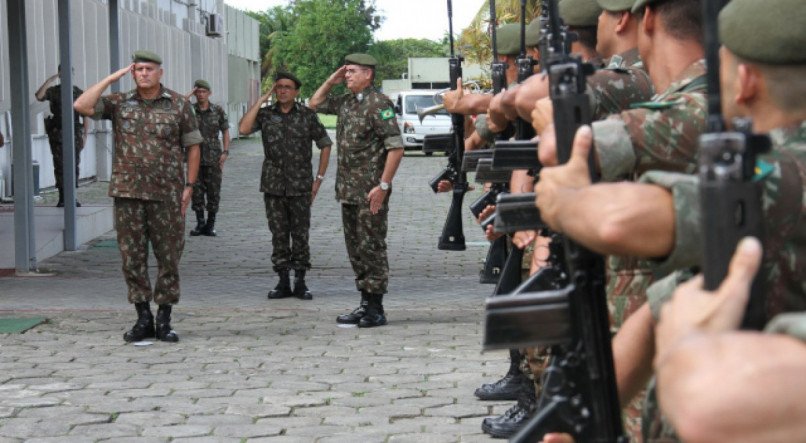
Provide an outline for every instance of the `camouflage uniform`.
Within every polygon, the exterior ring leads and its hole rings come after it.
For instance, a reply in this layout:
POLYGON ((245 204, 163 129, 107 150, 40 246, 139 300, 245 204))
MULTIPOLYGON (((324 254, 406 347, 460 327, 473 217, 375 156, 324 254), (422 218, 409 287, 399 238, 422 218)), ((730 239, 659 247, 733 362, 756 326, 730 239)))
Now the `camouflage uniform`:
MULTIPOLYGON (((763 218, 765 222, 764 257, 759 275, 763 279, 766 297, 766 312, 768 320, 780 313, 806 311, 806 287, 802 278, 806 268, 806 226, 802 221, 806 212, 806 121, 791 127, 776 129, 770 132, 774 147, 773 151, 760 157, 758 170, 762 171, 758 178, 763 179, 763 218)), ((702 240, 702 217, 699 193, 699 179, 695 176, 655 172, 650 172, 641 177, 643 181, 656 184, 670 189, 673 195, 676 218, 675 229, 675 244, 672 253, 659 264, 661 271, 699 265, 702 240)), ((671 296, 676 284, 687 276, 677 272, 652 287, 649 292, 653 315, 657 316, 663 302, 671 296)), ((659 416, 656 402, 646 413, 646 419, 650 433, 647 441, 662 441, 674 435, 668 423, 659 416)))
POLYGON ((178 267, 184 244, 184 218, 181 213, 181 200, 185 177, 183 168, 184 148, 201 143, 202 139, 191 104, 180 94, 162 87, 158 97, 152 100, 145 100, 139 97, 137 90, 103 96, 95 106, 93 119, 112 119, 115 147, 109 191, 109 195, 114 198, 118 245, 122 256, 124 277, 128 287, 128 298, 131 303, 149 302, 152 298, 156 304, 176 304, 180 298, 178 267), (153 247, 158 266, 158 275, 152 295, 147 259, 149 241, 153 247))
POLYGON ((337 160, 336 197, 341 203, 345 240, 349 256, 356 278, 356 289, 375 294, 383 294, 387 292, 389 270, 386 249, 388 206, 391 189, 377 214, 371 214, 367 199, 368 192, 380 183, 389 149, 402 149, 403 144, 391 101, 371 86, 356 94, 349 92, 340 96, 329 96, 316 108, 319 112, 338 115, 337 132, 338 155, 337 160))
MULTIPOLYGON (((45 99, 49 101, 51 116, 45 119, 45 126, 53 159, 54 172, 57 190, 63 191, 63 171, 62 126, 61 117, 62 119, 61 85, 55 85, 47 89, 45 93, 45 99)), ((80 154, 83 149, 83 127, 81 123, 81 115, 74 111, 74 142, 76 177, 76 183, 80 175, 79 167, 80 161, 80 154)), ((73 85, 73 101, 76 99, 84 92, 79 88, 73 85)))
POLYGON ((222 175, 222 169, 220 165, 221 149, 221 143, 218 137, 219 133, 230 129, 226 113, 221 106, 211 103, 207 110, 202 110, 197 102, 193 107, 197 118, 199 130, 204 140, 200 147, 200 165, 196 184, 193 190, 192 207, 193 211, 205 211, 205 195, 207 200, 206 211, 211 212, 218 212, 222 175))
POLYGON ((260 190, 263 194, 268 225, 272 235, 273 252, 271 258, 275 272, 288 269, 301 270, 310 269, 309 237, 312 178, 312 152, 311 145, 313 141, 320 149, 331 146, 332 142, 315 112, 296 102, 288 113, 283 113, 278 102, 273 106, 260 109, 250 133, 260 130, 264 149, 264 159, 262 168, 260 190))

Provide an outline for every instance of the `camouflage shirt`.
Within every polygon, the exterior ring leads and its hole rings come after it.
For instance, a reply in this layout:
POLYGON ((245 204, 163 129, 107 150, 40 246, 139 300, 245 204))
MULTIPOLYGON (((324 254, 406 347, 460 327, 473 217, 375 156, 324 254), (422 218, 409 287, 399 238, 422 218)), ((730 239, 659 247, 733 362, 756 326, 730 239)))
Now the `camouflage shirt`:
POLYGON ((178 198, 184 186, 184 173, 183 168, 184 148, 199 144, 203 141, 190 103, 184 96, 161 86, 159 96, 151 101, 140 98, 136 89, 125 93, 117 93, 101 97, 95 107, 93 119, 112 119, 115 146, 109 192, 109 196, 144 200, 167 201, 173 198, 178 198))
MULTIPOLYGON (((801 276, 806 275, 806 121, 791 127, 774 129, 770 134, 774 147, 771 152, 760 157, 763 185, 763 218, 765 222, 764 257, 761 272, 767 297, 767 319, 780 313, 806 310, 806 283, 801 276)), ((702 241, 702 216, 700 204, 698 177, 679 174, 663 173, 653 171, 642 177, 642 181, 658 184, 672 191, 675 209, 675 243, 673 251, 659 266, 661 271, 691 267, 699 264, 702 241)), ((661 300, 653 299, 654 312, 665 298, 671 296, 671 289, 656 292, 661 300)))
POLYGON ((658 169, 692 173, 696 168, 696 154, 699 136, 705 129, 707 111, 706 100, 705 62, 701 60, 689 66, 662 93, 658 94, 649 102, 633 104, 631 109, 593 124, 594 142, 604 180, 612 181, 636 173, 641 173, 651 169, 658 169))
POLYGON ((651 99, 654 93, 654 88, 650 78, 645 69, 642 61, 639 56, 637 48, 622 53, 611 57, 605 67, 596 71, 587 81, 588 93, 590 97, 593 120, 599 120, 628 109, 632 104, 646 101, 651 99))
POLYGON ((260 129, 264 150, 264 158, 261 176, 260 192, 274 195, 297 196, 310 194, 312 186, 312 141, 321 149, 331 146, 332 142, 315 112, 296 102, 288 113, 283 113, 278 102, 273 106, 260 108, 250 134, 260 129))
MULTIPOLYGON (((45 100, 49 100, 49 107, 55 123, 56 125, 61 126, 61 115, 62 111, 61 92, 61 85, 56 85, 48 88, 45 93, 45 100)), ((81 115, 76 111, 74 111, 74 127, 81 127, 81 115)), ((75 101, 84 91, 76 86, 73 86, 73 101, 75 101)))
POLYGON ((338 167, 336 182, 336 199, 342 202, 353 204, 366 203, 367 195, 371 189, 379 184, 385 165, 388 149, 402 149, 403 145, 392 102, 389 98, 369 86, 357 94, 350 92, 340 96, 328 96, 317 108, 318 112, 338 115, 337 125, 338 167))
POLYGON ((205 110, 201 109, 199 103, 193 105, 198 123, 198 128, 204 140, 200 146, 200 160, 202 165, 213 165, 219 162, 221 154, 221 142, 219 139, 219 132, 223 132, 229 130, 229 125, 226 113, 222 107, 213 103, 209 103, 209 107, 205 110))

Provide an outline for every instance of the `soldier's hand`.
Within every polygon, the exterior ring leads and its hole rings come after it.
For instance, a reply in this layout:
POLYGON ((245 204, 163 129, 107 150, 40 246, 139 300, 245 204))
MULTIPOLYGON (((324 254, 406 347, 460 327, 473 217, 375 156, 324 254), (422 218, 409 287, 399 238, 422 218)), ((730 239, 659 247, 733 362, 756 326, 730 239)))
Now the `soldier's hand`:
POLYGON ((550 98, 546 97, 536 101, 535 106, 531 113, 532 125, 537 134, 541 134, 548 125, 553 124, 553 104, 550 98))
POLYGON ((311 201, 311 203, 313 203, 317 195, 321 185, 322 181, 317 179, 314 179, 312 186, 311 201))
MULTIPOLYGON (((591 185, 588 164, 588 154, 591 148, 592 134, 590 126, 584 125, 577 132, 574 139, 571 157, 565 165, 551 167, 545 167, 541 170, 540 179, 534 188, 536 195, 536 205, 539 209, 543 220, 553 229, 562 232, 562 220, 560 220, 559 210, 563 202, 570 198, 568 194, 580 188, 591 185)), ((543 147, 544 140, 541 136, 541 151, 543 147)))
POLYGON ((346 64, 340 67, 328 78, 327 83, 334 86, 342 83, 345 79, 345 77, 347 68, 346 64))
POLYGON ((219 165, 221 169, 223 169, 225 161, 228 159, 228 153, 226 152, 222 152, 219 159, 219 165))
POLYGON ((132 72, 135 64, 131 62, 131 64, 125 67, 120 69, 114 73, 109 76, 110 81, 116 81, 118 80, 127 74, 127 73, 132 72))
POLYGON ((379 186, 375 186, 368 194, 367 198, 369 202, 371 214, 376 215, 379 211, 387 195, 387 191, 381 190, 379 186))
POLYGON ((496 206, 494 205, 488 205, 480 212, 479 216, 476 221, 479 223, 487 218, 495 212, 496 206))
POLYGON ((569 434, 561 433, 548 433, 543 436, 541 443, 575 443, 574 437, 569 434))
POLYGON ((537 231, 533 230, 528 230, 524 231, 519 231, 514 234, 512 238, 513 244, 520 249, 524 249, 537 238, 537 231))
POLYGON ((462 99, 464 95, 464 91, 462 87, 463 83, 462 79, 458 77, 456 85, 456 90, 450 90, 443 93, 443 103, 446 110, 450 113, 456 113, 456 106, 458 102, 462 99))
POLYGON ((506 129, 508 122, 502 108, 502 94, 497 94, 492 100, 489 107, 488 112, 487 125, 490 130, 495 133, 499 133, 506 129))
POLYGON ((182 195, 181 208, 181 213, 183 217, 185 216, 187 209, 190 204, 193 192, 193 188, 189 187, 185 187, 182 195))
POLYGON ((440 193, 448 192, 452 190, 453 189, 453 185, 451 181, 447 180, 440 180, 438 183, 437 188, 437 192, 440 193))
POLYGON ((487 227, 485 232, 485 236, 488 241, 494 241, 503 235, 504 234, 495 231, 493 225, 491 225, 487 227))
POLYGON ((762 245, 756 238, 748 237, 740 241, 730 263, 728 273, 725 279, 715 292, 703 290, 703 279, 700 275, 679 286, 675 292, 672 300, 664 305, 661 311, 660 321, 656 330, 657 362, 663 359, 667 352, 681 340, 693 333, 715 333, 736 329, 740 325, 749 297, 751 284, 762 260, 762 245))
POLYGON ((556 136, 555 129, 553 124, 550 124, 544 128, 541 134, 539 134, 539 140, 538 159, 543 166, 556 166, 558 163, 556 149, 556 136))

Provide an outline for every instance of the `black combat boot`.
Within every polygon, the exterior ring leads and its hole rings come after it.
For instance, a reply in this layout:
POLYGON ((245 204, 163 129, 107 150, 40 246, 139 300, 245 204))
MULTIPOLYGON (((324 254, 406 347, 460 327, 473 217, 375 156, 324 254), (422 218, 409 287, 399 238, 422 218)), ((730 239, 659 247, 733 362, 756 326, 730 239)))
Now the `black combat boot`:
POLYGON ((365 328, 385 325, 387 321, 382 304, 383 294, 376 294, 368 293, 368 303, 365 315, 360 320, 357 327, 365 328))
POLYGON ((138 315, 138 319, 132 329, 124 333, 124 341, 129 342, 135 342, 143 340, 145 338, 151 338, 155 337, 155 333, 154 318, 150 309, 149 302, 134 303, 138 315))
POLYGON ((210 211, 209 210, 208 215, 207 222, 202 229, 201 233, 206 236, 215 236, 217 235, 215 230, 216 212, 210 211))
POLYGON ((355 309, 351 312, 347 314, 342 314, 337 317, 337 323, 344 324, 358 324, 362 317, 366 314, 368 302, 368 292, 361 290, 361 301, 359 307, 355 309))
POLYGON ((513 436, 535 415, 537 402, 533 382, 525 385, 519 396, 517 403, 500 416, 491 418, 485 418, 482 423, 482 430, 494 438, 509 438, 513 436))
POLYGON ((59 196, 58 201, 56 207, 64 207, 64 194, 63 189, 59 188, 58 191, 59 196))
POLYGON ((510 349, 510 366, 508 371, 504 377, 497 381, 492 383, 486 383, 475 390, 474 395, 481 400, 517 400, 519 393, 523 388, 523 384, 532 383, 520 370, 520 365, 522 358, 522 354, 516 349, 510 349))
POLYGON ((203 209, 195 211, 197 219, 197 224, 194 229, 190 231, 190 236, 197 236, 201 235, 205 226, 205 218, 203 209))
POLYGON ((305 281, 306 269, 299 269, 295 271, 293 295, 297 298, 304 300, 312 300, 312 294, 307 287, 305 281))
POLYGON ((279 281, 273 290, 269 291, 268 295, 268 299, 277 299, 291 297, 293 294, 291 288, 289 274, 289 269, 282 269, 277 271, 279 277, 279 281))
POLYGON ((168 304, 161 304, 158 309, 156 319, 156 338, 159 340, 169 342, 178 342, 179 338, 176 332, 170 326, 172 305, 168 304))

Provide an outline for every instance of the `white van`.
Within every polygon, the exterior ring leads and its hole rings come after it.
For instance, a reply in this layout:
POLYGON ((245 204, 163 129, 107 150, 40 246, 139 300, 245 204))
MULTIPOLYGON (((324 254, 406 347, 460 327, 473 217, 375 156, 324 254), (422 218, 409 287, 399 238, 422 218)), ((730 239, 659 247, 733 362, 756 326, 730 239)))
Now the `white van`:
POLYGON ((443 109, 424 117, 422 124, 419 120, 417 110, 421 108, 427 108, 435 106, 434 95, 442 91, 435 90, 409 90, 398 92, 390 97, 395 105, 395 110, 397 114, 397 120, 403 140, 405 149, 421 149, 424 135, 449 133, 451 129, 451 116, 443 109))

